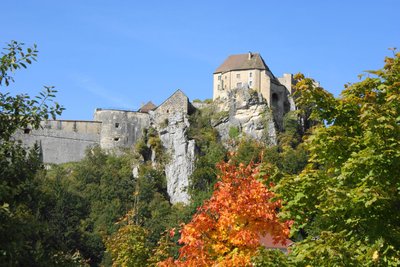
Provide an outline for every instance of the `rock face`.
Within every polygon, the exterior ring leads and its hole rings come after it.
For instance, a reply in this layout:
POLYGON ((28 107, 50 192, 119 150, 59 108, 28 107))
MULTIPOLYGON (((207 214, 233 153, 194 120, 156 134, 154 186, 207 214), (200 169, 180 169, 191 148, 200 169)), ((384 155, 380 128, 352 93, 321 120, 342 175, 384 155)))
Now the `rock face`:
POLYGON ((226 97, 215 101, 216 111, 223 116, 213 121, 213 125, 218 131, 223 141, 230 139, 229 132, 234 128, 245 135, 260 141, 266 141, 271 144, 276 144, 276 131, 272 113, 269 108, 264 98, 258 93, 252 90, 246 89, 235 89, 228 93, 226 97))
POLYGON ((168 122, 167 126, 159 130, 160 138, 164 147, 168 152, 169 160, 165 167, 165 171, 167 182, 167 190, 170 197, 170 201, 174 204, 180 202, 187 204, 189 203, 189 196, 187 191, 189 184, 189 178, 194 169, 195 153, 195 140, 188 140, 187 136, 187 132, 189 125, 187 114, 180 112, 172 113, 168 118, 168 122))

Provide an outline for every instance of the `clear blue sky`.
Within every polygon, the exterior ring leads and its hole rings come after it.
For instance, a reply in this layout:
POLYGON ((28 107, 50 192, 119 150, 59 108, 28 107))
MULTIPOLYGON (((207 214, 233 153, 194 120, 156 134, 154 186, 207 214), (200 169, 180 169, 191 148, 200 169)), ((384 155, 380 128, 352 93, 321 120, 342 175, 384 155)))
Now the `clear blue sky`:
POLYGON ((67 108, 61 118, 91 120, 95 108, 118 108, 135 110, 150 99, 158 105, 177 89, 182 89, 190 99, 204 99, 212 97, 212 73, 228 55, 251 51, 260 53, 274 74, 279 77, 284 73, 302 72, 318 80, 322 86, 337 96, 345 83, 357 81, 357 75, 365 70, 381 68, 384 57, 390 55, 389 47, 400 47, 400 0, 359 0, 269 1, 265 0, 253 1, 116 1, 95 0, 41 1, 15 0, 1 2, 1 20, 0 37, 1 47, 10 40, 16 40, 31 44, 36 43, 40 51, 38 61, 25 70, 16 73, 16 82, 10 90, 32 94, 39 93, 43 85, 54 85, 59 91, 57 100, 67 108))

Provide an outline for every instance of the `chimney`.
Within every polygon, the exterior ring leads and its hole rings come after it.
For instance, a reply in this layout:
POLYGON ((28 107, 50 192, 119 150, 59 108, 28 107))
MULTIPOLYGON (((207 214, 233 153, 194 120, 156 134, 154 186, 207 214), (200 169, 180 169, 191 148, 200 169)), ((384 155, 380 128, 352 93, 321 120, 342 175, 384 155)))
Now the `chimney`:
POLYGON ((252 56, 252 54, 250 50, 248 53, 248 60, 251 60, 252 56))

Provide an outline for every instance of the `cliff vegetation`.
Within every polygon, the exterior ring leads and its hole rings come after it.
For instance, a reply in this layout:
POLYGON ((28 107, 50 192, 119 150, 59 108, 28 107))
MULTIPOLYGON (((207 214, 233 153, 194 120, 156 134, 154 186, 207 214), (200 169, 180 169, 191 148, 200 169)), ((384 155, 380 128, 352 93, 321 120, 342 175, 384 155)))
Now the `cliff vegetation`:
POLYGON ((148 129, 136 146, 118 154, 113 154, 96 147, 87 150, 85 158, 79 162, 46 166, 41 161, 39 147, 27 149, 10 137, 17 128, 38 127, 40 120, 59 115, 64 109, 53 101, 55 92, 51 86, 35 97, 23 95, 13 96, 5 90, 13 80, 14 71, 27 67, 36 57, 36 47, 24 48, 23 44, 11 42, 2 55, 0 65, 0 223, 0 266, 380 266, 400 266, 400 259, 400 172, 400 52, 386 58, 382 69, 368 72, 369 76, 347 86, 338 99, 301 74, 296 75, 294 101, 299 109, 285 114, 280 131, 266 136, 265 130, 273 124, 273 117, 256 93, 242 92, 241 101, 222 104, 207 101, 189 117, 175 116, 162 124, 148 129), (193 149, 197 153, 186 190, 189 197, 186 204, 172 199, 165 166, 173 167, 183 163, 190 165, 183 156, 191 154, 193 149), (286 254, 259 240, 270 235, 274 245, 290 246, 286 254))

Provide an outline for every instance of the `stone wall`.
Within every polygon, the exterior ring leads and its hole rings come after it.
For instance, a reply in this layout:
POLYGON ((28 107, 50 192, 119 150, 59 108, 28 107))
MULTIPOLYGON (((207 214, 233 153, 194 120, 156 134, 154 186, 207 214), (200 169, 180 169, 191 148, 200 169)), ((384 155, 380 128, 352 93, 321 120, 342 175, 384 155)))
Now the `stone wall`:
POLYGON ((36 143, 40 145, 44 164, 45 163, 54 163, 58 164, 62 163, 79 161, 84 157, 86 148, 100 144, 101 123, 93 121, 68 121, 62 120, 52 121, 50 120, 41 122, 41 128, 36 130, 24 129, 17 132, 14 136, 15 139, 23 141, 24 146, 31 147, 36 143))
POLYGON ((158 124, 168 124, 168 116, 169 118, 170 114, 179 113, 187 114, 190 113, 191 106, 188 97, 180 90, 178 90, 160 105, 152 112, 150 112, 150 113, 154 119, 154 121, 158 124))
POLYGON ((128 148, 132 147, 142 135, 144 129, 149 127, 150 123, 149 114, 137 112, 120 110, 110 110, 96 109, 94 115, 94 120, 102 122, 101 131, 100 144, 101 148, 105 149, 128 148))
POLYGON ((261 90, 262 85, 261 80, 262 75, 268 75, 267 71, 262 71, 258 69, 250 69, 246 70, 233 70, 228 72, 222 73, 217 73, 213 74, 213 99, 215 100, 218 98, 226 98, 227 94, 227 91, 237 88, 239 83, 241 86, 238 87, 247 87, 252 89, 261 90))

